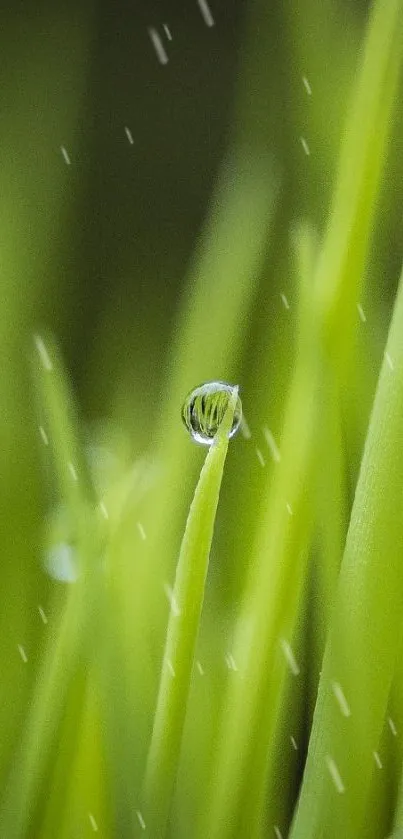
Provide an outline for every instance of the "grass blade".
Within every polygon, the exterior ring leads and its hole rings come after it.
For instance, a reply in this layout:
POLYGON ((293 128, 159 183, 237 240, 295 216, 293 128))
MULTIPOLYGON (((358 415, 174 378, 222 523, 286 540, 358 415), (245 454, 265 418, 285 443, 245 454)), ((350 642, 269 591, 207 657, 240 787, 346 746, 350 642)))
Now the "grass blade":
POLYGON ((403 414, 403 282, 402 278, 376 396, 355 498, 330 633, 325 655, 301 797, 291 839, 304 839, 308 836, 353 839, 359 835, 365 809, 368 805, 367 795, 374 764, 374 756, 382 730, 401 634, 401 617, 403 606, 403 580, 401 572, 401 555, 403 508, 401 485, 403 458, 401 443, 401 418, 403 414), (343 715, 331 689, 335 682, 340 685, 350 708, 350 716, 343 715))
POLYGON ((173 598, 175 605, 171 610, 168 626, 166 645, 152 737, 147 766, 144 795, 146 823, 151 827, 151 835, 159 836, 163 834, 168 817, 176 774, 192 669, 193 659, 201 612, 213 530, 229 439, 228 434, 232 424, 239 389, 235 386, 222 422, 203 466, 190 510, 178 562, 173 598))

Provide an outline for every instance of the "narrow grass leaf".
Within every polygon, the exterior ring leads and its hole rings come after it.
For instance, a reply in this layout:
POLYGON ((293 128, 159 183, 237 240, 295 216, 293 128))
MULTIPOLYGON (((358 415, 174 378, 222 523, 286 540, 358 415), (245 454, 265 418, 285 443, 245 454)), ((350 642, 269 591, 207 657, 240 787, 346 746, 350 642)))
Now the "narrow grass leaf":
POLYGON ((178 562, 173 597, 176 607, 171 609, 168 626, 167 637, 154 724, 147 765, 144 794, 144 808, 145 818, 155 836, 162 835, 168 818, 178 763, 196 642, 204 594, 204 590, 215 519, 229 439, 228 435, 232 424, 239 389, 235 387, 213 444, 209 451, 202 469, 187 521, 178 562))

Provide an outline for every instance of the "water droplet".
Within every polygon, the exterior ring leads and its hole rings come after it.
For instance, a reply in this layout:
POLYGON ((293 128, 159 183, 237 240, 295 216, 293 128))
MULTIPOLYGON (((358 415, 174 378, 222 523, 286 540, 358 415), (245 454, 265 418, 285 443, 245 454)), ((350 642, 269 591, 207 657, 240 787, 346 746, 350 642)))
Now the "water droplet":
MULTIPOLYGON (((227 383, 216 381, 202 384, 190 392, 184 402, 182 409, 182 418, 193 439, 197 442, 206 445, 211 445, 225 414, 231 396, 233 392, 233 387, 227 383)), ((233 421, 229 437, 233 437, 239 428, 242 417, 242 404, 238 395, 233 421)))

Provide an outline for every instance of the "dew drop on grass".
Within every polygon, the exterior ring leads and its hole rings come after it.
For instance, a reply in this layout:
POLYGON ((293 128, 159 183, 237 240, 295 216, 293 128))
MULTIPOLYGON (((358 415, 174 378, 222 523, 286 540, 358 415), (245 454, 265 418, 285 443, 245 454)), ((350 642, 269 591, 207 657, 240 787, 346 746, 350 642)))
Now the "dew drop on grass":
MULTIPOLYGON (((185 425, 194 440, 200 444, 211 445, 225 414, 234 387, 221 381, 215 381, 202 384, 187 395, 182 408, 182 418, 185 425)), ((239 429, 242 418, 242 405, 240 397, 238 396, 235 409, 233 421, 229 437, 233 437, 239 429)))

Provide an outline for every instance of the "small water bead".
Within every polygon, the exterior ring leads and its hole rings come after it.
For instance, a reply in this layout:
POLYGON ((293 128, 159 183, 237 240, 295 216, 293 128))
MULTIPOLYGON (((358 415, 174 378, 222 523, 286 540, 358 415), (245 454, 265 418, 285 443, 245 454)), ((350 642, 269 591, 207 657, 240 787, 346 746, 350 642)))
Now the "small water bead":
MULTIPOLYGON (((225 414, 234 388, 225 382, 215 381, 203 384, 191 391, 185 399, 182 409, 182 418, 186 427, 195 441, 205 445, 211 445, 225 414)), ((240 397, 238 396, 235 409, 233 421, 229 437, 233 437, 239 428, 242 418, 242 405, 240 397)))

